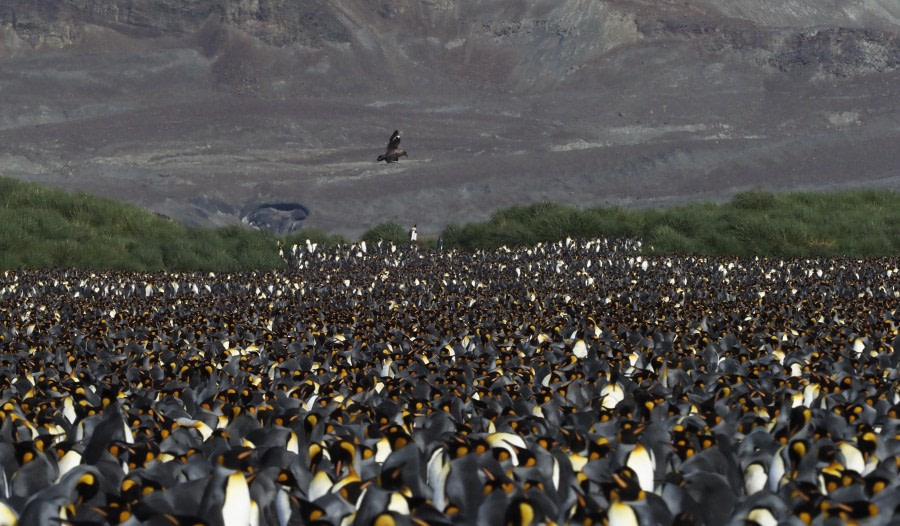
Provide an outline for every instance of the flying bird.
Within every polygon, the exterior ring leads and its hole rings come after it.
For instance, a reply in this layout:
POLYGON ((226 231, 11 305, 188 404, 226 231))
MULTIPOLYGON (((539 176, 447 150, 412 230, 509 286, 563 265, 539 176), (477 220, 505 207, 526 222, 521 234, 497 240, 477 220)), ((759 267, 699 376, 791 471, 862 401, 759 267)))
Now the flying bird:
POLYGON ((399 147, 400 141, 400 130, 395 130, 391 136, 385 152, 383 155, 378 156, 377 161, 384 161, 388 163, 397 162, 400 157, 408 156, 406 151, 399 147))

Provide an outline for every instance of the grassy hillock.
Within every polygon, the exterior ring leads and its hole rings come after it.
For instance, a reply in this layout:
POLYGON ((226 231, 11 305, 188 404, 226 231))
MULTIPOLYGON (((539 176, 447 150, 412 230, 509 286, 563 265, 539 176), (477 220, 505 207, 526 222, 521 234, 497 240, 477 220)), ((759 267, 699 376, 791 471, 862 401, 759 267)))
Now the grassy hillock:
MULTIPOLYGON (((230 271, 255 268, 266 269, 284 265, 277 253, 277 238, 272 235, 235 226, 216 229, 189 228, 177 222, 160 217, 134 206, 82 193, 73 194, 7 178, 0 178, 0 268, 40 268, 63 267, 140 270, 203 270, 230 271)), ((324 234, 313 232, 312 237, 323 238, 324 234)), ((292 238, 307 237, 296 233, 292 238)))
POLYGON ((728 204, 697 203, 663 209, 626 209, 615 207, 598 207, 581 210, 550 203, 519 206, 496 212, 488 222, 449 226, 443 233, 445 244, 469 249, 494 247, 502 244, 524 245, 570 237, 585 238, 608 236, 640 237, 649 251, 661 253, 748 256, 759 255, 794 257, 838 256, 872 257, 900 254, 900 193, 876 190, 855 190, 838 192, 803 192, 775 193, 752 191, 737 194, 728 204))
MULTIPOLYGON (((518 206, 496 212, 487 222, 448 226, 442 234, 446 247, 470 249, 533 244, 566 238, 637 237, 643 239, 648 250, 657 253, 753 256, 839 256, 868 257, 900 254, 900 193, 872 190, 825 193, 797 192, 778 194, 754 191, 739 194, 725 204, 699 203, 663 209, 636 210, 613 207, 598 207, 581 210, 551 203, 518 206)), ((140 270, 203 270, 226 271, 283 267, 276 248, 279 239, 289 246, 308 237, 321 244, 347 241, 318 230, 304 230, 284 238, 236 226, 214 229, 191 228, 130 205, 82 193, 72 194, 0 176, 0 268, 38 268, 65 267, 140 270)), ((370 228, 360 239, 406 242, 406 229, 392 222, 370 228)), ((425 246, 434 239, 419 242, 425 246)))

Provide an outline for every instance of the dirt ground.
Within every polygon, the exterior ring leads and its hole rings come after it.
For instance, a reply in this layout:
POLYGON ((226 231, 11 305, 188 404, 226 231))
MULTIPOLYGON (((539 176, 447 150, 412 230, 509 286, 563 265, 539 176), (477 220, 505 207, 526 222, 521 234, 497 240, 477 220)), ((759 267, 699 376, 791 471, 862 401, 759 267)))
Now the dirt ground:
POLYGON ((490 41, 469 36, 461 42, 447 29, 367 51, 361 29, 351 44, 275 47, 228 29, 211 50, 194 35, 137 39, 90 25, 80 42, 66 47, 33 49, 16 40, 9 29, 0 30, 0 174, 72 190, 95 193, 131 202, 190 224, 209 226, 240 222, 240 210, 255 202, 297 202, 311 210, 304 225, 355 237, 378 223, 417 224, 422 235, 437 235, 447 224, 487 219, 494 210, 514 204, 548 200, 584 207, 600 204, 645 207, 699 200, 722 200, 743 189, 830 189, 865 186, 896 190, 900 184, 900 73, 891 61, 870 71, 861 66, 844 76, 830 72, 826 58, 816 64, 778 69, 758 58, 768 44, 748 50, 734 44, 724 48, 678 36, 626 38, 623 28, 608 28, 623 42, 560 66, 566 52, 579 53, 584 42, 550 45, 547 36, 531 36, 531 58, 511 55, 514 45, 497 44, 510 30, 496 27, 490 41), (400 129, 409 157, 391 165, 376 162, 393 130, 400 129), (552 83, 547 78, 569 72, 552 83))

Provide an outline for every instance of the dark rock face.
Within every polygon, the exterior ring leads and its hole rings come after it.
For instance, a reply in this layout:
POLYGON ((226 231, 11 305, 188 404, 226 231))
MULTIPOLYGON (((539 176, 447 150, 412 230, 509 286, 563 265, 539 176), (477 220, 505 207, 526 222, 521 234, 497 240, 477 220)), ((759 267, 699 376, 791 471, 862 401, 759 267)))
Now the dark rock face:
POLYGON ((0 24, 10 26, 24 39, 33 43, 51 42, 64 45, 80 39, 80 28, 87 24, 103 26, 134 35, 145 36, 181 35, 196 31, 210 18, 243 30, 265 42, 278 46, 296 44, 320 44, 324 42, 349 42, 349 33, 325 0, 296 2, 280 0, 266 0, 255 2, 243 0, 155 0, 151 1, 129 0, 90 1, 86 0, 13 0, 0 7, 0 24))
POLYGON ((781 71, 790 71, 799 67, 814 65, 821 67, 823 71, 836 77, 845 78, 860 74, 892 70, 900 66, 900 41, 895 34, 844 28, 835 28, 797 34, 788 39, 785 48, 775 52, 769 62, 773 66, 781 71))
POLYGON ((900 40, 894 32, 848 27, 798 29, 762 27, 745 20, 735 20, 656 19, 646 21, 638 26, 642 34, 656 39, 673 38, 686 39, 700 44, 704 51, 718 53, 734 52, 742 54, 762 66, 770 67, 781 72, 789 72, 805 68, 815 68, 819 73, 842 78, 875 72, 882 72, 896 69, 900 63, 900 40))
POLYGON ((309 216, 309 209, 305 206, 298 203, 262 203, 260 204, 250 204, 244 207, 241 213, 242 222, 257 228, 264 229, 280 235, 291 233, 301 228, 304 220, 309 216))

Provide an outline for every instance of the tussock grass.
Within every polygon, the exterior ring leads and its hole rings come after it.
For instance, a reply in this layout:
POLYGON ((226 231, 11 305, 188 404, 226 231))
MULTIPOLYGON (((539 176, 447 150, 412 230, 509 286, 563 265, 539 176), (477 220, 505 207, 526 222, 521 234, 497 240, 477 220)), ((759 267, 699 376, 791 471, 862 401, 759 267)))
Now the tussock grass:
POLYGON ((229 227, 213 230, 186 227, 133 206, 81 193, 73 194, 7 178, 0 178, 0 268, 32 267, 36 268, 57 267, 144 270, 200 270, 233 271, 258 268, 273 268, 284 264, 276 252, 277 239, 269 234, 237 227, 229 227))
MULTIPOLYGON (((487 222, 448 225, 442 233, 445 248, 490 249, 501 245, 521 246, 567 238, 636 237, 643 239, 647 251, 655 253, 748 256, 817 257, 835 256, 872 257, 900 254, 900 194, 876 189, 825 193, 813 192, 770 193, 757 191, 743 192, 725 204, 697 203, 664 209, 634 210, 617 207, 595 207, 581 210, 553 203, 522 205, 495 212, 487 222)), ((0 268, 34 268, 67 267, 104 269, 233 271, 284 267, 278 255, 277 243, 304 245, 307 238, 318 244, 347 243, 347 239, 315 229, 306 229, 281 238, 268 233, 234 226, 217 229, 190 228, 127 204, 81 193, 73 194, 0 176, 0 268)), ((408 243, 408 229, 392 222, 375 226, 363 234, 361 240, 408 243)), ((422 237, 418 245, 433 245, 436 239, 422 237)))
POLYGON ((409 239, 408 234, 408 230, 396 223, 391 222, 378 225, 368 230, 361 235, 361 240, 371 243, 380 241, 391 242, 398 244, 406 243, 409 239))
POLYGON ((448 226, 443 233, 447 245, 468 249, 489 248, 502 244, 518 246, 567 238, 611 237, 640 237, 649 251, 660 253, 745 256, 819 257, 831 256, 874 257, 900 254, 900 193, 877 190, 855 190, 838 192, 802 192, 776 193, 753 191, 738 193, 728 204, 697 203, 658 210, 632 210, 615 207, 598 207, 582 210, 551 203, 540 203, 516 207, 497 212, 487 222, 448 226))

